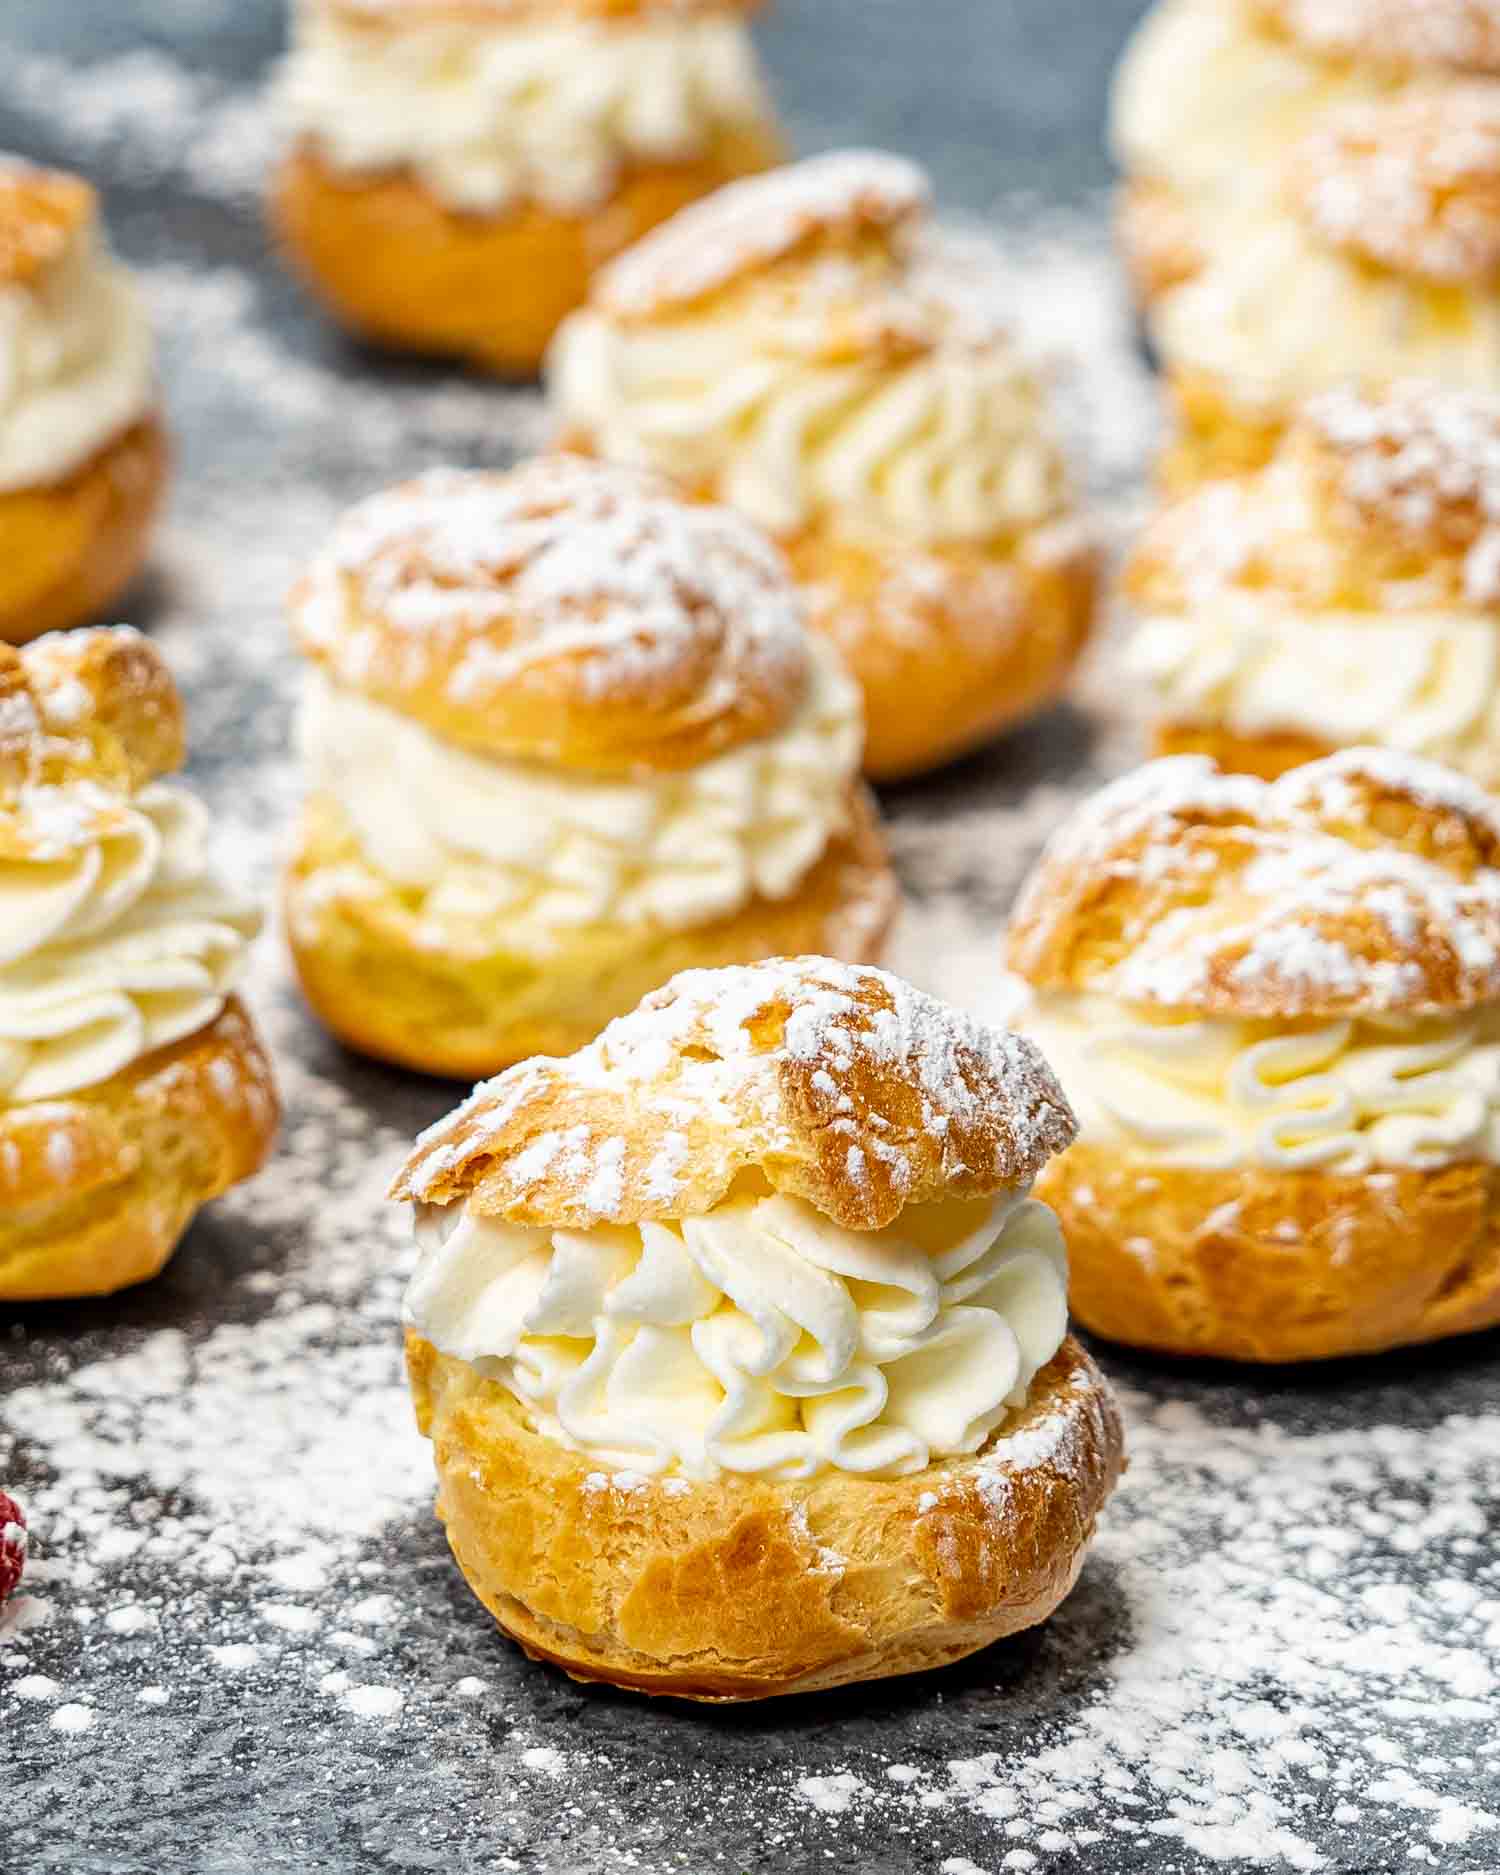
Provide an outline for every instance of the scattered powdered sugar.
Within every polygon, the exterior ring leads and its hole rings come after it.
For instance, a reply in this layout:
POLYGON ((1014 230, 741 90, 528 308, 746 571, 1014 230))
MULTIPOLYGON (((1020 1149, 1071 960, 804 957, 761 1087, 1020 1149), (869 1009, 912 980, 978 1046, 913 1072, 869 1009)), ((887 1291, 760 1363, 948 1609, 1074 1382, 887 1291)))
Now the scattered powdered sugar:
MULTIPOLYGON (((1180 1868, 1210 1860, 1253 1868, 1482 1867, 1497 1861, 1500 1591, 1490 1540, 1500 1507, 1500 1425, 1483 1356, 1461 1347, 1409 1385, 1348 1375, 1307 1384, 1196 1380, 1142 1366, 1129 1410, 1132 1463, 1077 1590, 1044 1630, 927 1682, 893 1682, 730 1719, 582 1691, 502 1642, 456 1574, 431 1511, 432 1471, 400 1372, 399 1301, 410 1259, 404 1217, 380 1195, 413 1136, 452 1105, 452 1091, 352 1063, 301 1011, 275 938, 265 939, 248 992, 275 1052, 288 1118, 276 1162, 205 1215, 162 1282, 112 1303, 24 1314, 8 1332, 0 1468, 33 1524, 28 1591, 0 1609, 0 1689, 9 1776, 47 1797, 6 1814, 7 1849, 17 1868, 77 1856, 166 1869, 192 1840, 202 1866, 341 1867, 370 1856, 403 1866, 618 1870, 755 1865, 774 1850, 790 1868, 891 1866, 947 1875, 1180 1868)), ((268 891, 299 793, 289 749, 294 674, 280 600, 350 500, 442 457, 499 465, 543 432, 535 396, 401 371, 353 376, 344 357, 272 332, 272 295, 246 272, 150 269, 182 462, 143 617, 187 690, 195 780, 214 805, 222 862, 239 883, 268 891)), ((890 797, 892 845, 912 902, 893 967, 984 1017, 1000 992, 998 924, 1045 836, 1082 793, 1135 758, 1140 733, 1106 674, 1085 686, 1086 709, 1059 712, 972 764, 890 797)), ((1016 268, 1018 315, 1081 361, 1061 389, 1075 431, 1091 438, 1100 494, 1116 499, 1148 447, 1151 391, 1133 353, 1100 214, 999 231, 1016 268)), ((138 176, 187 174, 216 114, 257 128, 257 103, 162 64, 67 69, 32 94, 80 154, 138 176)), ((683 1170, 671 1128, 652 1173, 665 1191, 683 1170)), ((0 94, 13 102, 34 62, 7 59, 0 94)), ((1044 1462, 1045 1423, 1021 1435, 1026 1462, 1044 1462)))
POLYGON ((1445 66, 1459 70, 1500 72, 1500 7, 1492 0, 1398 0, 1259 0, 1260 9, 1307 47, 1325 55, 1371 59, 1398 67, 1403 64, 1445 66))

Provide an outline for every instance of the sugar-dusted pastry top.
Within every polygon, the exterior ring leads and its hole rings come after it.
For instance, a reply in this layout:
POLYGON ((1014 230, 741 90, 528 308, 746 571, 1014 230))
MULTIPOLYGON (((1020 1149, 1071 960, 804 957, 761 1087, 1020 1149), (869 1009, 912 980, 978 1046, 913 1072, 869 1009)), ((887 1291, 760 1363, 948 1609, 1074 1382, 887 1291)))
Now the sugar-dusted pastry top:
POLYGON ((1341 387, 1301 405, 1268 467, 1251 476, 1209 485, 1167 505, 1148 525, 1127 568, 1126 585, 1137 605, 1147 611, 1203 610, 1232 598, 1315 611, 1368 609, 1401 614, 1491 612, 1500 604, 1500 396, 1405 379, 1381 390, 1341 387))
POLYGON ((99 228, 95 193, 81 180, 0 156, 0 494, 47 484, 70 475, 147 413, 154 399, 152 342, 144 310, 131 281, 110 257, 99 228))
POLYGON ((1056 833, 1016 907, 1009 939, 1009 967, 1040 992, 1096 992, 1132 1004, 1252 1019, 1440 1013, 1465 1009, 1500 998, 1500 803, 1446 767, 1387 750, 1362 748, 1295 769, 1273 784, 1221 772, 1205 759, 1184 756, 1151 763, 1100 792, 1056 833))
POLYGON ((557 455, 506 473, 442 470, 373 497, 348 512, 290 602, 297 641, 335 684, 417 719, 435 734, 483 755, 549 762, 602 775, 639 775, 687 769, 780 730, 798 710, 808 679, 807 643, 800 604, 780 553, 750 525, 726 510, 686 503, 650 476, 557 455))
POLYGON ((1308 51, 1333 60, 1357 59, 1379 65, 1435 66, 1489 74, 1500 74, 1500 7, 1492 0, 1240 0, 1256 24, 1284 35, 1308 51))
POLYGON ((906 160, 858 151, 824 157, 728 188, 672 220, 605 271, 589 306, 564 325, 549 365, 554 401, 569 440, 609 459, 646 464, 736 507, 781 536, 818 524, 874 544, 1002 543, 1065 512, 1071 500, 1066 467, 1047 418, 1045 387, 1006 331, 1009 284, 990 244, 932 229, 927 179, 906 160))
POLYGON ((255 911, 217 882, 207 862, 208 813, 192 796, 160 779, 182 760, 182 719, 175 686, 154 648, 128 627, 45 637, 19 653, 0 645, 0 1105, 57 1098, 105 1081, 133 1061, 205 1026, 223 1009, 259 920, 255 911))
POLYGON ((1025 1191, 1045 1161, 1070 1143, 1075 1126, 1065 1098, 1038 1051, 1015 1035, 992 1031, 881 970, 799 957, 729 970, 683 972, 572 1058, 528 1062, 481 1086, 464 1106, 424 1135, 392 1191, 395 1197, 444 1206, 465 1199, 472 1214, 519 1224, 571 1229, 703 1216, 749 1173, 852 1231, 880 1231, 910 1206, 1025 1191))
POLYGON ((1341 111, 1309 136, 1292 156, 1290 194, 1317 238, 1329 245, 1399 274, 1442 283, 1487 287, 1500 269, 1500 87, 1478 81, 1341 111))
POLYGON ((302 0, 280 84, 280 110, 293 135, 314 141, 324 162, 355 176, 408 171, 447 205, 465 213, 501 214, 530 199, 563 216, 591 212, 607 202, 626 167, 693 160, 727 134, 768 123, 771 114, 740 4, 669 4, 664 0, 563 0, 302 0))
POLYGON ((732 184, 688 208, 634 246, 601 273, 594 299, 600 310, 617 320, 654 319, 691 305, 811 246, 838 252, 856 252, 862 243, 908 229, 931 210, 931 189, 923 171, 905 158, 874 150, 838 151, 732 184))
POLYGON ((0 155, 0 288, 31 284, 67 252, 97 217, 97 198, 89 185, 80 178, 61 172, 43 169, 7 155, 0 155))

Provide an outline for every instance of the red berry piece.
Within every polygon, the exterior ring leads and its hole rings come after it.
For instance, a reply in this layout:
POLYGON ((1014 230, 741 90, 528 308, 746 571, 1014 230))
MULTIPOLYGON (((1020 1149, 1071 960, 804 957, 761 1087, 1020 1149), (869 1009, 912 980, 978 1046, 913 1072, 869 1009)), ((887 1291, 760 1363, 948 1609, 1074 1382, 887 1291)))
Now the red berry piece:
POLYGON ((4 1491, 0 1489, 0 1604, 15 1591, 23 1572, 27 1548, 27 1531, 26 1520, 19 1504, 4 1491))

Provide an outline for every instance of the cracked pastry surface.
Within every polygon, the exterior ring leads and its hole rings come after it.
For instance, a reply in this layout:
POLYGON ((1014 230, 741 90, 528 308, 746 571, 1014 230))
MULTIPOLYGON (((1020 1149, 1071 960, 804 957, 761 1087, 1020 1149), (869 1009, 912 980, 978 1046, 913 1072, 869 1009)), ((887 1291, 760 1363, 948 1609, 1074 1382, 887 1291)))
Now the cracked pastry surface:
POLYGON ((576 1056, 512 1068, 425 1135, 392 1194, 415 1203, 421 1257, 407 1296, 408 1356, 420 1421, 435 1443, 441 1515, 470 1586, 525 1649, 582 1677, 703 1700, 761 1697, 937 1665, 1042 1618, 1068 1590, 1120 1463, 1120 1424, 1099 1375, 1066 1333, 1066 1254, 1053 1216, 1026 1195, 1037 1170, 1073 1133, 1067 1102, 1030 1044, 980 1027, 887 974, 806 957, 679 976, 576 1056))
POLYGON ((776 161, 780 146, 741 5, 486 4, 346 5, 340 0, 301 0, 279 86, 280 108, 294 150, 279 178, 277 218, 288 249, 336 313, 377 339, 433 350, 452 350, 506 371, 534 370, 556 322, 583 299, 590 271, 665 217, 713 188, 776 161), (448 295, 461 286, 470 304, 453 305, 448 295))
POLYGON ((567 447, 664 471, 690 491, 737 507, 783 541, 821 629, 838 642, 865 691, 870 727, 869 772, 888 775, 932 765, 1033 709, 1059 686, 1089 629, 1094 569, 1038 375, 1009 336, 997 257, 984 243, 935 230, 927 178, 903 158, 854 150, 819 158, 725 190, 670 222, 603 272, 586 307, 562 329, 549 364, 550 389, 567 447))
POLYGON ((353 509, 292 601, 299 642, 313 663, 302 727, 312 798, 288 883, 289 930, 307 989, 332 1026, 357 1044, 434 1071, 479 1074, 538 1050, 568 1052, 680 966, 744 961, 799 940, 863 960, 879 948, 896 896, 873 810, 857 779, 862 735, 858 696, 831 649, 807 637, 797 596, 776 549, 734 514, 681 501, 668 486, 633 472, 556 456, 509 475, 440 471, 353 509))
POLYGON ((1073 1254, 1073 1307, 1085 1325, 1115 1338, 1180 1352, 1273 1362, 1369 1351, 1468 1331, 1500 1320, 1500 1128, 1500 804, 1453 770, 1388 750, 1351 749, 1265 782, 1186 756, 1157 761, 1104 791, 1057 834, 1015 909, 1007 959, 1021 986, 1019 1023, 1049 1054, 1079 1108, 1081 1139, 1041 1180, 1041 1194, 1061 1214, 1073 1254))
POLYGON ((1197 489, 1162 507, 1142 536, 1126 573, 1126 589, 1141 621, 1127 660, 1156 700, 1159 753, 1198 752, 1267 778, 1342 745, 1378 744, 1445 761, 1492 789, 1500 785, 1500 399, 1408 381, 1376 393, 1332 391, 1304 405, 1268 466, 1250 476, 1197 489))
POLYGON ((259 1168, 273 1135, 278 1111, 269 1065, 235 992, 248 944, 260 927, 257 911, 218 881, 208 860, 206 812, 193 796, 165 778, 183 759, 181 705, 169 674, 148 642, 126 627, 42 638, 21 653, 0 646, 0 1296, 14 1300, 109 1292, 157 1273, 200 1205, 259 1168))
POLYGON ((95 194, 81 179, 0 154, 0 524, 7 550, 0 572, 0 640, 18 642, 91 619, 131 581, 142 562, 165 476, 167 448, 156 405, 152 338, 142 302, 126 271, 113 260, 101 231, 95 194))

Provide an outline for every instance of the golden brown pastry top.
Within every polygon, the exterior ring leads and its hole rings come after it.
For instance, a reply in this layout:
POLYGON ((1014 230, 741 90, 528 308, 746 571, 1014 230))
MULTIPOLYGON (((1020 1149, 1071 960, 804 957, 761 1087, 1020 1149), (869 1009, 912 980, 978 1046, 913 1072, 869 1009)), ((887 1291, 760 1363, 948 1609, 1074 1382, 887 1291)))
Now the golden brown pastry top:
POLYGON ((746 1174, 810 1202, 847 1229, 883 1229, 906 1205, 1025 1186, 1077 1130, 1065 1097, 1034 1045, 1017 1036, 990 1030, 883 971, 804 956, 740 968, 682 973, 572 1058, 532 1060, 480 1087, 465 1105, 422 1137, 391 1196, 440 1204, 467 1198, 472 1210, 519 1223, 576 1227, 704 1215, 746 1174))
POLYGON ((1482 286, 1492 282, 1500 270, 1500 86, 1476 82, 1414 93, 1337 112, 1295 150, 1288 171, 1293 198, 1319 240, 1390 271, 1439 283, 1482 286))
POLYGON ((845 269, 829 268, 826 278, 831 317, 846 298, 849 324, 862 327, 889 297, 882 275, 903 258, 931 208, 931 188, 920 168, 903 158, 875 150, 839 151, 732 184, 683 211, 614 261, 597 279, 592 303, 608 317, 622 322, 649 321, 696 306, 785 263, 820 259, 860 264, 855 281, 845 269))
POLYGON ((1354 748, 1290 772, 1274 783, 1223 773, 1205 758, 1185 756, 1150 763, 1094 796, 1053 838, 1015 908, 1008 948, 1010 968, 1041 991, 1098 991, 1124 1001, 1209 1014, 1269 1019, 1453 1010, 1495 1000, 1500 989, 1500 801, 1440 765, 1386 750, 1354 748))
POLYGON ((1378 391, 1345 387, 1303 404, 1268 466, 1255 474, 1202 486, 1162 509, 1147 526, 1125 572, 1126 588, 1142 609, 1171 612, 1202 611, 1226 586, 1315 608, 1383 608, 1393 603, 1500 611, 1500 397, 1410 380, 1378 391))
POLYGON ((0 286, 29 285, 55 263, 98 212, 95 192, 84 180, 65 173, 39 168, 0 153, 0 286))
POLYGON ((443 469, 373 497, 350 510, 290 602, 300 648, 338 683, 418 718, 441 736, 494 757, 537 759, 599 774, 624 775, 685 769, 782 728, 800 702, 809 674, 802 606, 779 551, 751 525, 725 509, 684 502, 662 480, 630 470, 558 454, 505 473, 443 469))
POLYGON ((317 4, 353 23, 385 26, 453 21, 482 25, 572 19, 613 21, 650 20, 753 13, 762 7, 766 0, 316 0, 317 4))
POLYGON ((184 753, 183 711, 175 683, 155 647, 133 628, 120 627, 48 635, 19 650, 0 644, 0 859, 64 858, 109 832, 127 810, 129 796, 145 783, 180 766, 184 753))
POLYGON ((1436 66, 1462 71, 1500 73, 1500 7, 1495 0, 1248 0, 1251 16, 1264 28, 1295 41, 1306 50, 1329 59, 1352 59, 1387 67, 1436 66))

